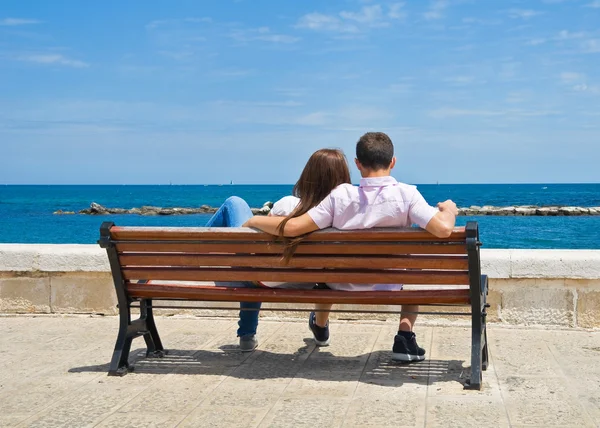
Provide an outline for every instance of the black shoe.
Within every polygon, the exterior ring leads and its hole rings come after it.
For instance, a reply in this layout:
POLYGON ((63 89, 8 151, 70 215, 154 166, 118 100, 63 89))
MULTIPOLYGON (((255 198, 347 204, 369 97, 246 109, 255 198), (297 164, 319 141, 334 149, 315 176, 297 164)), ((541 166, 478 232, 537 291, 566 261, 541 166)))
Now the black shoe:
POLYGON ((392 353, 392 359, 395 361, 407 362, 418 361, 423 361, 425 358, 425 350, 419 347, 416 341, 416 335, 412 332, 398 332, 394 339, 394 343, 392 353))
POLYGON ((313 334, 317 346, 329 346, 329 332, 328 321, 325 327, 321 327, 316 324, 315 321, 316 316, 315 312, 311 312, 309 318, 309 327, 313 334))

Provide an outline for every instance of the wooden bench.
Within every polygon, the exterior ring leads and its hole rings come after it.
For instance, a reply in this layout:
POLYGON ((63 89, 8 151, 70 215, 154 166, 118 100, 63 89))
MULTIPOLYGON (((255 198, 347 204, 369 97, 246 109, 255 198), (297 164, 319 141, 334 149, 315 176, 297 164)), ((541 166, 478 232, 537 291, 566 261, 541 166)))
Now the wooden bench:
POLYGON ((270 235, 247 228, 118 227, 109 221, 101 225, 99 245, 107 250, 119 305, 120 327, 108 375, 125 375, 129 370, 128 357, 133 338, 144 336, 148 356, 161 356, 165 353, 153 316, 153 299, 234 302, 325 303, 367 305, 401 305, 405 304, 470 306, 472 312, 452 314, 472 316, 471 376, 468 388, 481 389, 482 371, 487 369, 488 359, 486 332, 486 299, 488 287, 487 277, 481 274, 478 225, 470 221, 465 228, 456 228, 449 238, 438 238, 421 229, 378 229, 347 231, 329 229, 312 233, 298 247, 290 262, 286 266, 281 257, 283 246, 270 235), (184 283, 190 281, 256 281, 419 284, 441 286, 434 289, 352 292, 323 289, 307 290, 256 288, 234 288, 184 283), (140 318, 132 320, 131 309, 134 302, 140 306, 140 318))

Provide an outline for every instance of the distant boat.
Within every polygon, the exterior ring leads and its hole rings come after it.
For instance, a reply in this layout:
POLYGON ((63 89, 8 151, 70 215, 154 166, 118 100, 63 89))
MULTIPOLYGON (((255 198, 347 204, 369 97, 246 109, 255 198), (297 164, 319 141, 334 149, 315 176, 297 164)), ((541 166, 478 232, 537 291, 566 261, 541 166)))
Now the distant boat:
POLYGON ((232 179, 230 182, 230 185, 233 185, 234 183, 232 179))
POLYGON ((548 187, 542 187, 543 191, 544 190, 548 189, 548 187))

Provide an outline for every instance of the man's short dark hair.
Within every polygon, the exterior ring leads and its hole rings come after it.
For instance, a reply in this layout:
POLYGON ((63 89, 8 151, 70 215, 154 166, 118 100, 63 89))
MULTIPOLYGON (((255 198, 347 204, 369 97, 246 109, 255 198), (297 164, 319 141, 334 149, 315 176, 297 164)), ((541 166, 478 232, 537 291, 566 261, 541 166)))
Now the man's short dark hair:
POLYGON ((387 134, 380 132, 368 132, 361 137, 357 143, 356 148, 356 156, 361 165, 364 167, 375 171, 389 168, 394 155, 394 148, 391 140, 387 134))

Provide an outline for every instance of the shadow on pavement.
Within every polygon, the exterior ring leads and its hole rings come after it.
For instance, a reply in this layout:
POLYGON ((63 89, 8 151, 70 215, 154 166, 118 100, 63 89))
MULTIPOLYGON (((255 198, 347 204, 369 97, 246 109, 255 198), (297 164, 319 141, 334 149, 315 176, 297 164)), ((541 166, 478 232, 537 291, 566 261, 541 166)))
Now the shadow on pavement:
MULTIPOLYGON (((220 351, 214 350, 184 350, 172 349, 162 358, 145 357, 145 349, 138 349, 130 354, 130 365, 134 366, 134 371, 128 375, 134 377, 136 373, 151 374, 213 375, 255 380, 281 378, 298 378, 328 381, 355 381, 384 386, 396 387, 406 383, 426 385, 441 381, 445 382, 454 381, 463 384, 470 373, 469 368, 464 366, 464 361, 431 359, 416 363, 397 363, 391 360, 391 351, 376 351, 366 354, 349 357, 333 355, 322 348, 315 352, 314 346, 305 346, 292 353, 277 353, 266 350, 257 350, 252 353, 241 353, 237 347, 223 346, 220 351)), ((70 368, 69 373, 92 372, 108 372, 109 364, 105 364, 70 368)))

